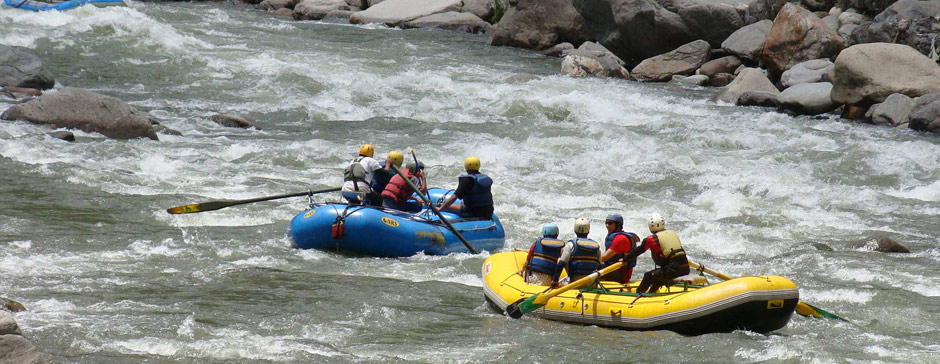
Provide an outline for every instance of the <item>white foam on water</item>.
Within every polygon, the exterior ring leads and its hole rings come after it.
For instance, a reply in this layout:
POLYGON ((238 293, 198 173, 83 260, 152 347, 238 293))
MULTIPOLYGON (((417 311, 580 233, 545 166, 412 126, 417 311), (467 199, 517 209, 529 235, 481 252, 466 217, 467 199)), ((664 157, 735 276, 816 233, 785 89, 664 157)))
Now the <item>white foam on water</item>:
POLYGON ((791 348, 784 343, 778 343, 776 344, 770 344, 761 349, 741 348, 734 352, 735 357, 754 362, 762 362, 776 360, 786 361, 792 359, 803 357, 801 350, 791 348))
POLYGON ((29 250, 32 246, 32 241, 12 241, 6 244, 9 246, 17 250, 26 251, 24 250, 29 250))
POLYGON ((801 289, 801 299, 816 302, 845 302, 849 303, 862 304, 870 302, 877 293, 872 291, 868 291, 855 289, 839 288, 822 290, 812 289, 801 289))
POLYGON ((182 321, 177 329, 176 333, 184 339, 194 339, 194 326, 196 325, 195 320, 195 314, 190 314, 182 321))
POLYGON ((940 179, 926 185, 915 186, 904 188, 889 189, 884 192, 887 194, 896 197, 917 200, 927 202, 940 202, 940 179))

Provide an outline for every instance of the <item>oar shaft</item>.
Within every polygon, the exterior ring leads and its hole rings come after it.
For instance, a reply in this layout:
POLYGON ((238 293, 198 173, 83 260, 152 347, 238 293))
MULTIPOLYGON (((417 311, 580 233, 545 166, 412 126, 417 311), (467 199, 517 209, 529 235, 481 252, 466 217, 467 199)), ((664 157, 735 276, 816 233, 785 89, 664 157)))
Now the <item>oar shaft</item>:
POLYGON ((285 194, 262 197, 242 200, 233 200, 211 201, 200 203, 179 206, 168 208, 167 212, 171 214, 175 214, 196 213, 216 210, 232 206, 251 203, 294 197, 330 192, 338 191, 342 188, 329 188, 313 191, 309 191, 285 194))
POLYGON ((440 211, 433 207, 429 199, 421 193, 420 189, 411 182, 398 167, 393 164, 390 166, 422 200, 428 205, 428 209, 434 212, 447 227, 450 230, 455 234, 458 238, 468 249, 473 254, 478 254, 478 251, 472 247, 472 246, 462 235, 444 216, 440 211))
POLYGON ((702 272, 703 271, 721 279, 726 281, 729 280, 733 279, 733 278, 727 275, 717 272, 706 267, 703 270, 701 266, 691 261, 689 261, 689 266, 697 270, 702 269, 702 272))
POLYGON ((532 302, 536 304, 543 304, 553 297, 572 289, 576 289, 587 285, 601 277, 614 271, 622 267, 623 263, 622 262, 618 262, 588 275, 566 285, 540 295, 532 302))

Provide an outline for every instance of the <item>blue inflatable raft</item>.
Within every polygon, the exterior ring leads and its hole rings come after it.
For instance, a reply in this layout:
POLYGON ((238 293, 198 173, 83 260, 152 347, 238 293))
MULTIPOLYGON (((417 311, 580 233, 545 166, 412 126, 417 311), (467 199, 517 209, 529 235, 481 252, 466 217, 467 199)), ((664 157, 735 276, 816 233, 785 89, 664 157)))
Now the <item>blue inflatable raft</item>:
POLYGON ((98 7, 113 6, 126 6, 124 0, 76 0, 56 1, 20 0, 3 0, 2 7, 16 8, 33 11, 47 11, 54 10, 63 11, 79 7, 88 4, 98 7))
MULTIPOLYGON (((291 221, 288 234, 294 246, 303 249, 317 249, 380 257, 407 257, 422 252, 431 255, 443 255, 469 251, 459 238, 442 223, 437 215, 426 209, 416 213, 344 203, 311 203, 311 208, 295 216, 291 221), (335 234, 341 225, 341 233, 335 234)), ((504 247, 505 232, 498 218, 494 215, 491 219, 463 218, 456 214, 442 213, 477 251, 491 251, 504 247)), ((436 188, 428 190, 432 201, 441 201, 452 191, 436 188)))

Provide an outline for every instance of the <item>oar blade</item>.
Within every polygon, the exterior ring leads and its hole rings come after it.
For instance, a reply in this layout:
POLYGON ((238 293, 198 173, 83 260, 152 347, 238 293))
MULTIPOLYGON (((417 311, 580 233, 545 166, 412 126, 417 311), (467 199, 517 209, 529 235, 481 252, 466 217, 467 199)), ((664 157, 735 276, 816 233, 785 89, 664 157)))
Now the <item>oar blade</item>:
POLYGON ((535 303, 536 299, 541 295, 537 294, 526 298, 520 299, 506 307, 506 312, 508 316, 514 319, 519 319, 525 314, 533 311, 539 308, 544 306, 544 303, 535 303))
MULTIPOLYGON (((797 313, 806 316, 810 316, 820 318, 836 319, 841 321, 850 322, 846 319, 826 311, 822 309, 804 302, 799 302, 797 309, 797 313), (811 311, 812 309, 812 314, 808 315, 801 312, 801 305, 806 305, 811 311)), ((803 307, 802 311, 806 312, 807 310, 803 307)))
POLYGON ((197 213, 201 212, 217 210, 231 205, 231 202, 221 201, 210 201, 212 202, 199 203, 179 206, 168 208, 167 212, 171 214, 176 214, 197 213))

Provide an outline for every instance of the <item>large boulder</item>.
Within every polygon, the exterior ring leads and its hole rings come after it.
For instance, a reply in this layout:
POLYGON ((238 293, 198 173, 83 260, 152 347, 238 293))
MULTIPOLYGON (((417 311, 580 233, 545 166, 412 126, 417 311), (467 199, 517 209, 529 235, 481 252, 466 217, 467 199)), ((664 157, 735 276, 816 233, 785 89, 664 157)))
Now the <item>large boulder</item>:
POLYGON ((584 25, 592 36, 622 59, 632 64, 644 59, 668 52, 682 45, 700 39, 680 15, 668 9, 655 0, 573 0, 584 18, 584 25))
POLYGON ((873 15, 881 13, 894 3, 898 2, 898 0, 836 0, 835 6, 836 6, 842 9, 856 9, 865 13, 873 15))
POLYGON ((721 48, 728 52, 752 63, 758 62, 768 35, 773 25, 773 21, 766 19, 743 27, 734 32, 725 40, 721 43, 721 48))
POLYGON ((894 253, 910 253, 911 250, 890 238, 882 236, 877 237, 872 237, 867 239, 854 242, 849 245, 855 248, 860 248, 877 252, 894 253))
POLYGON ((940 94, 935 93, 922 96, 917 101, 913 107, 910 117, 909 125, 911 129, 930 132, 940 134, 940 94))
POLYGON ((873 105, 867 112, 865 116, 867 120, 874 124, 879 125, 899 126, 908 123, 909 118, 914 105, 914 100, 906 95, 896 93, 889 96, 884 102, 873 105))
POLYGON ((744 68, 731 83, 726 86, 717 94, 713 97, 713 101, 721 101, 729 103, 736 103, 741 95, 748 91, 764 91, 778 96, 780 92, 767 77, 763 70, 755 68, 744 68))
POLYGON ((20 335, 22 334, 17 324, 13 315, 8 311, 0 309, 0 335, 4 335, 11 334, 20 335))
POLYGON ((323 18, 332 11, 339 10, 350 10, 349 6, 345 0, 303 0, 294 6, 292 15, 295 20, 319 20, 323 18))
POLYGON ((622 65, 619 59, 611 53, 596 50, 582 49, 565 51, 566 56, 562 62, 561 69, 561 74, 576 77, 589 77, 587 76, 602 77, 629 78, 630 74, 622 65))
POLYGON ((794 0, 743 0, 742 6, 746 7, 745 14, 745 19, 746 23, 750 24, 767 19, 773 19, 778 13, 781 8, 789 1, 796 1, 794 0))
MULTIPOLYGON (((737 1, 721 0, 687 0, 672 2, 676 5, 674 12, 678 14, 692 32, 700 39, 707 41, 714 48, 719 48, 724 40, 741 27, 745 25, 744 18, 732 4, 737 4, 737 1)), ((660 4, 665 4, 672 0, 663 0, 660 4)))
POLYGON ((816 60, 811 60, 799 63, 783 73, 780 79, 781 85, 786 88, 803 83, 808 83, 829 81, 828 74, 835 65, 827 59, 818 59, 816 60))
POLYGON ((353 14, 350 18, 350 22, 356 24, 377 23, 381 23, 392 26, 399 26, 405 22, 429 15, 453 11, 459 12, 463 4, 461 0, 385 0, 378 4, 374 5, 363 11, 353 14))
POLYGON ((77 88, 63 88, 55 92, 47 92, 42 96, 28 102, 12 106, 0 115, 0 119, 9 120, 24 120, 39 124, 49 124, 55 127, 73 128, 83 130, 87 132, 97 132, 111 138, 122 139, 145 137, 155 140, 159 139, 153 129, 150 119, 132 106, 116 98, 77 88))
POLYGON ((493 16, 495 11, 495 0, 463 0, 462 5, 461 12, 470 13, 485 21, 489 22, 493 16))
POLYGON ((710 78, 720 73, 733 74, 742 63, 740 59, 733 55, 717 58, 704 63, 696 72, 696 74, 708 76, 710 78))
POLYGON ((710 58, 711 50, 709 43, 703 40, 697 40, 681 46, 673 51, 650 58, 644 60, 631 71, 633 77, 639 81, 648 82, 663 82, 671 80, 673 75, 687 75, 691 74, 700 67, 710 58))
POLYGON ((797 5, 788 3, 780 10, 768 35, 761 57, 764 65, 776 76, 797 64, 806 60, 835 57, 844 48, 844 41, 838 34, 823 23, 816 15, 797 5))
POLYGON ((258 7, 262 9, 272 11, 276 11, 280 9, 293 9, 298 4, 299 0, 265 0, 260 3, 258 7))
POLYGON ((47 362, 43 356, 32 342, 20 335, 12 334, 0 335, 0 363, 7 364, 45 364, 47 362))
POLYGON ((911 97, 915 97, 930 93, 940 92, 940 67, 933 61, 909 46, 899 44, 873 43, 856 45, 846 49, 840 53, 830 74, 830 78, 833 83, 832 98, 835 102, 846 104, 870 105, 884 101, 891 94, 900 93, 911 97))
POLYGON ((470 13, 446 12, 422 17, 406 22, 401 26, 404 28, 429 28, 463 32, 472 33, 486 33, 490 27, 489 23, 470 13))
POLYGON ((510 46, 540 50, 565 42, 580 44, 586 41, 594 39, 585 31, 582 17, 575 9, 571 0, 509 0, 509 7, 503 15, 493 36, 492 45, 501 46, 510 46))
POLYGON ((874 22, 865 22, 854 28, 851 33, 852 43, 856 44, 882 42, 897 43, 909 45, 925 55, 931 54, 934 42, 940 35, 940 1, 934 0, 925 1, 917 0, 899 0, 874 18, 874 22))
POLYGON ((803 115, 816 115, 832 111, 841 106, 833 101, 830 96, 832 84, 828 82, 816 82, 814 83, 802 83, 783 90, 777 97, 780 109, 803 115))
POLYGON ((772 92, 762 91, 746 91, 739 96, 735 104, 742 106, 754 106, 771 107, 775 108, 779 107, 779 102, 777 98, 778 94, 772 92))
POLYGON ((48 89, 53 87, 55 82, 54 78, 39 58, 32 54, 17 48, 0 44, 0 86, 8 86, 38 89, 48 89))

